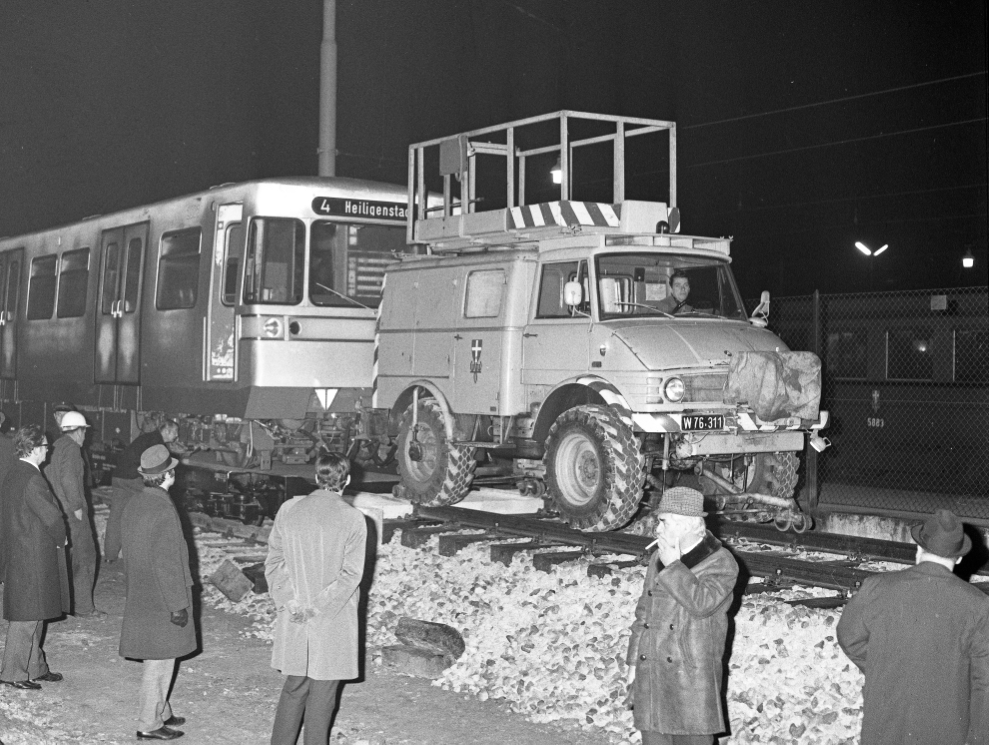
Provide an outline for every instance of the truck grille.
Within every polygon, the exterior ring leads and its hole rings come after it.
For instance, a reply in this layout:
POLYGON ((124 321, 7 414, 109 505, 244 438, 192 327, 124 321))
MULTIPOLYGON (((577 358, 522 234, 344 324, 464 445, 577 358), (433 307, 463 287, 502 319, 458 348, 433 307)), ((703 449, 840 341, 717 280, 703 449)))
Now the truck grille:
POLYGON ((691 375, 683 375, 682 379, 685 386, 684 402, 723 402, 723 394, 727 379, 727 372, 691 375))

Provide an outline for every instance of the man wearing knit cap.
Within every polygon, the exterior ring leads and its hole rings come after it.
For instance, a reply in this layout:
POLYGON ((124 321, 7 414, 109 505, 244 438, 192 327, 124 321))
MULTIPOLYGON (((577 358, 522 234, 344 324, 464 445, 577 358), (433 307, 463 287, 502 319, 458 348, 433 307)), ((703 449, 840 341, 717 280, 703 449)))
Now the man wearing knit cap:
POLYGON ((666 490, 657 509, 656 541, 657 549, 648 566, 643 591, 636 608, 627 657, 630 694, 636 728, 641 730, 643 745, 711 745, 714 735, 726 729, 721 703, 723 658, 728 623, 727 614, 739 570, 733 558, 704 526, 703 495, 692 488, 676 487, 666 490))
POLYGON ((910 532, 917 544, 916 566, 868 578, 846 607, 837 627, 838 642, 849 658, 865 673, 862 745, 929 745, 975 745, 989 743, 989 597, 952 573, 953 568, 971 548, 971 539, 965 534, 959 517, 941 508, 910 532))

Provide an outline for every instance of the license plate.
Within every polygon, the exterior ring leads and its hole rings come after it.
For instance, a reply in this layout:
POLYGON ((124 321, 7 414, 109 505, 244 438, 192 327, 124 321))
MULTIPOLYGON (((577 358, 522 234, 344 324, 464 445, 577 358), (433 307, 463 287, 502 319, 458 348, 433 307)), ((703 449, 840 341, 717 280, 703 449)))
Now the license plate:
POLYGON ((719 414, 717 415, 710 414, 708 415, 683 415, 682 420, 681 429, 684 431, 720 430, 724 430, 724 415, 719 414))

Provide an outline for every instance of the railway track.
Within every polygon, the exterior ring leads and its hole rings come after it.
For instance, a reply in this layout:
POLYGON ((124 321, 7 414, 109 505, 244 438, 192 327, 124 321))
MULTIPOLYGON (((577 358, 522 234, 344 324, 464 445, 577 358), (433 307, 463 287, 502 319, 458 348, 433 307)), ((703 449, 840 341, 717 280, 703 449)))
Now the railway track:
MULTIPOLYGON (((400 530, 402 545, 417 549, 436 536, 440 555, 452 556, 472 544, 488 544, 491 560, 509 565, 516 554, 530 553, 535 570, 548 572, 557 565, 589 557, 588 573, 601 576, 645 563, 652 537, 619 532, 605 533, 580 532, 553 520, 525 516, 496 514, 456 507, 417 507, 409 518, 383 521, 381 541, 388 544, 400 530)), ((736 557, 746 578, 762 578, 762 582, 747 584, 746 593, 773 592, 801 584, 837 591, 833 596, 791 602, 824 607, 841 605, 874 571, 860 568, 861 563, 876 561, 912 564, 916 548, 913 544, 825 533, 782 533, 773 527, 750 523, 721 523, 716 531, 736 557), (783 552, 803 551, 818 554, 812 558, 798 558, 783 552), (831 555, 835 558, 821 558, 820 554, 831 555), (778 550, 765 550, 766 544, 778 550)), ((219 534, 215 542, 204 536, 200 541, 223 549, 241 567, 263 561, 267 529, 198 513, 189 513, 192 523, 208 533, 219 534)), ((989 595, 989 581, 976 584, 989 595)))

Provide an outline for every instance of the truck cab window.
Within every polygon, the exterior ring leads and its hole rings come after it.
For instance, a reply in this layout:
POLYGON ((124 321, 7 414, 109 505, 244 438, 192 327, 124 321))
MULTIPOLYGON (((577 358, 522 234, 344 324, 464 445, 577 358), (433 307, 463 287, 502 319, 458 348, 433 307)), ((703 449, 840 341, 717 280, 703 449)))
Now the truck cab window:
POLYGON ((563 318, 580 317, 580 313, 589 314, 590 310, 589 283, 587 277, 587 265, 585 261, 573 261, 545 264, 542 269, 536 318, 563 318), (568 307, 564 300, 564 286, 571 281, 578 281, 582 287, 581 303, 575 308, 568 307))
POLYGON ((305 242, 305 224, 300 220, 285 218, 259 218, 251 220, 248 240, 244 294, 244 302, 250 304, 297 304, 302 301, 303 291, 305 242))

